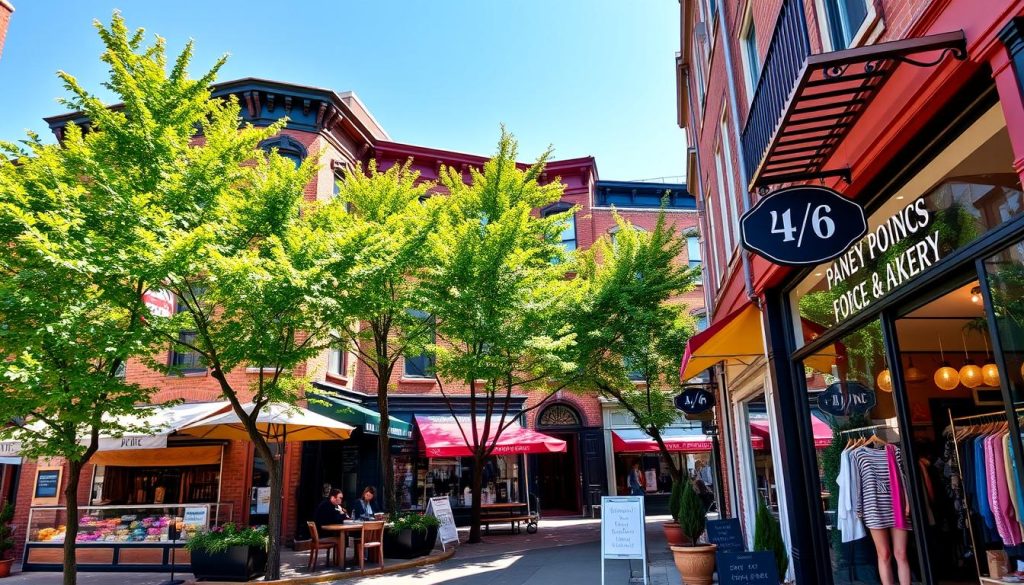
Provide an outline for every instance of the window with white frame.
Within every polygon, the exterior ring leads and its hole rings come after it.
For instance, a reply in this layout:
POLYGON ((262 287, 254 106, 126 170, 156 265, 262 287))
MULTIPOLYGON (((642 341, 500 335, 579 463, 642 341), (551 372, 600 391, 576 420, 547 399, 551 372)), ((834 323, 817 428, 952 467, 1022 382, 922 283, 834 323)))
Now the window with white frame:
POLYGON ((700 240, 699 236, 695 234, 687 235, 688 263, 690 268, 701 266, 702 262, 700 246, 700 240))
POLYGON ((348 356, 346 340, 336 336, 332 337, 332 344, 329 351, 328 364, 328 374, 337 377, 346 377, 348 368, 348 356))
POLYGON ((715 154, 715 160, 717 181, 716 190, 718 197, 717 215, 720 217, 720 227, 722 231, 722 240, 723 248, 727 261, 733 247, 730 216, 729 195, 730 190, 727 185, 726 163, 723 159, 723 153, 720 147, 715 154))
POLYGON ((875 12, 870 0, 820 0, 820 12, 823 19, 822 25, 825 29, 833 51, 849 48, 854 45, 862 28, 875 12))
POLYGON ((746 74, 748 100, 752 100, 759 79, 761 67, 757 43, 756 29, 753 17, 752 2, 748 7, 740 35, 741 47, 741 58, 746 74))
MULTIPOLYGON (((725 177, 725 182, 728 188, 728 214, 731 238, 739 238, 739 218, 737 190, 736 183, 738 179, 732 165, 733 160, 729 136, 727 119, 723 117, 721 124, 721 144, 725 177)), ((731 239, 726 251, 727 258, 732 254, 733 248, 731 239)))
MULTIPOLYGON (((706 282, 717 282, 716 279, 720 279, 721 273, 717 248, 721 241, 717 238, 718 228, 715 224, 714 218, 716 214, 709 197, 704 199, 705 219, 709 232, 706 241, 706 250, 711 260, 711 267, 713 270, 709 273, 706 282)), ((705 177, 705 193, 710 189, 708 177, 705 177)))

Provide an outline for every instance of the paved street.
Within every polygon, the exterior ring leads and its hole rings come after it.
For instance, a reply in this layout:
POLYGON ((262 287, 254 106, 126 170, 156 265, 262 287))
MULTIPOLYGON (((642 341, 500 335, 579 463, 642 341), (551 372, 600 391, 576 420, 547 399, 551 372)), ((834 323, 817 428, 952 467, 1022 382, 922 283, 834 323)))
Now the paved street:
MULTIPOLYGON (((428 585, 441 583, 459 585, 565 585, 567 577, 574 583, 599 583, 601 572, 599 523, 595 521, 567 521, 545 521, 536 537, 547 536, 548 540, 530 541, 521 537, 491 536, 481 545, 463 546, 452 560, 402 573, 336 582, 342 584, 374 585, 383 583, 399 585, 428 585), (500 551, 500 546, 509 546, 505 552, 500 551)), ((665 542, 661 526, 662 519, 647 524, 651 585, 679 584, 680 580, 665 542)), ((638 576, 643 566, 637 561, 607 561, 606 566, 606 584, 627 585, 631 568, 638 576)))

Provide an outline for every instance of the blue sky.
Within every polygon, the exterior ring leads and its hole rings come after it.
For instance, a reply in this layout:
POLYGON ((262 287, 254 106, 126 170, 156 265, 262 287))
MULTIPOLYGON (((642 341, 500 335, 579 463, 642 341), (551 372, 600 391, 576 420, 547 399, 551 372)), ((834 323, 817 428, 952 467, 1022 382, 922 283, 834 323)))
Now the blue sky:
POLYGON ((66 69, 90 89, 98 89, 107 72, 98 58, 102 47, 90 22, 97 18, 107 23, 114 8, 121 9, 129 25, 165 37, 174 55, 189 37, 197 42, 192 71, 196 77, 224 53, 231 54, 219 80, 253 76, 356 92, 395 141, 482 154, 493 152, 502 121, 520 140, 521 158, 533 158, 549 144, 555 147, 555 159, 595 155, 601 179, 633 180, 683 175, 685 167, 685 138, 675 123, 674 53, 679 49, 679 4, 677 0, 416 0, 271 2, 264 0, 64 0, 12 0, 16 8, 0 64, 0 140, 20 139, 28 128, 52 137, 41 118, 64 111, 55 99, 64 94, 54 72, 66 69))

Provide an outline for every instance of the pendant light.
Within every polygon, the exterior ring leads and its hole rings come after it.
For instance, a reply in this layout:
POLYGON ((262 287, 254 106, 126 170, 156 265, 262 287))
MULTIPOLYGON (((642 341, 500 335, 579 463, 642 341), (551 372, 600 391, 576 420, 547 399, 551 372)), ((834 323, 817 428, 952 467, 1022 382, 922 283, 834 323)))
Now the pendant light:
POLYGON ((893 391, 893 379, 892 374, 889 373, 889 368, 887 368, 880 373, 878 378, 873 380, 879 385, 879 389, 885 392, 889 392, 893 391))
POLYGON ((966 347, 965 335, 962 332, 962 339, 965 355, 965 362, 963 366, 959 371, 959 378, 961 383, 965 386, 972 389, 981 385, 983 381, 982 373, 982 369, 974 363, 973 359, 969 357, 966 347))
POLYGON ((987 341, 987 336, 982 336, 985 344, 987 360, 984 366, 982 366, 982 375, 985 385, 992 387, 1000 387, 1000 382, 999 371, 997 365, 993 362, 991 353, 987 341))
POLYGON ((908 356, 908 366, 905 377, 908 382, 919 382, 924 380, 928 377, 923 372, 914 365, 912 356, 908 356))
POLYGON ((934 383, 941 389, 947 391, 954 390, 959 384, 959 375, 956 369, 952 368, 949 363, 944 358, 944 351, 942 346, 941 337, 939 339, 941 360, 942 365, 934 374, 933 379, 934 383))

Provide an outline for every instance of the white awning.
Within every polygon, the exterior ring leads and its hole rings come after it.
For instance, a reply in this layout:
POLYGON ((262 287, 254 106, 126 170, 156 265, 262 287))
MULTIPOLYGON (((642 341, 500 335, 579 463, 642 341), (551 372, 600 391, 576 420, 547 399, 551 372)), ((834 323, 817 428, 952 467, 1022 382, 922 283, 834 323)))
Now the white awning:
MULTIPOLYGON (((187 403, 166 407, 159 405, 139 407, 137 415, 125 415, 117 422, 126 427, 145 428, 147 433, 131 432, 120 437, 108 436, 100 436, 98 451, 105 451, 166 448, 168 436, 185 426, 230 409, 230 402, 221 402, 187 403)), ((21 453, 22 447, 20 439, 0 441, 0 457, 18 457, 21 453)), ((46 428, 44 424, 35 420, 26 426, 36 432, 45 432, 46 428)), ((80 439, 80 443, 85 443, 88 439, 80 439)))

